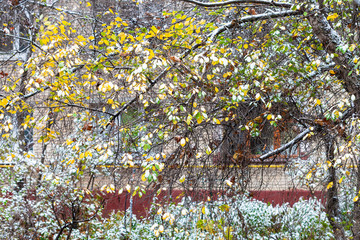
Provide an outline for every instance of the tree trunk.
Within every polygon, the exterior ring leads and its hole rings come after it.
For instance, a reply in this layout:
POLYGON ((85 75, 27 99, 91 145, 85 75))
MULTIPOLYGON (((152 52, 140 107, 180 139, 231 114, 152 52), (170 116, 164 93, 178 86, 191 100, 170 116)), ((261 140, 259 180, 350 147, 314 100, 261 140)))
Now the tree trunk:
POLYGON ((331 136, 328 135, 325 139, 326 147, 326 156, 327 160, 331 162, 331 165, 328 170, 329 177, 326 185, 331 184, 333 185, 327 191, 327 195, 326 210, 328 219, 334 231, 335 238, 338 240, 346 239, 345 236, 345 232, 343 227, 341 223, 342 221, 342 217, 340 211, 338 195, 338 188, 336 176, 336 169, 334 166, 335 161, 334 158, 334 141, 331 136))
MULTIPOLYGON (((317 9, 315 13, 309 14, 308 19, 313 28, 313 32, 322 44, 325 51, 330 54, 336 54, 333 59, 337 66, 336 74, 338 79, 342 80, 342 84, 349 95, 356 97, 353 103, 355 108, 355 114, 360 114, 360 81, 354 70, 355 66, 353 61, 353 57, 352 53, 348 51, 344 52, 337 50, 344 45, 340 35, 333 29, 327 20, 325 15, 317 9)), ((360 204, 356 201, 354 208, 353 223, 352 230, 354 235, 354 239, 360 240, 360 204)), ((360 190, 360 175, 358 171, 356 186, 357 194, 360 190)), ((330 177, 335 177, 335 169, 330 168, 329 171, 330 177)), ((332 198, 329 194, 335 196, 335 189, 328 191, 328 196, 328 197, 332 198)), ((331 208, 336 207, 336 203, 330 202, 334 200, 330 200, 329 203, 331 208)), ((335 181, 334 182, 334 189, 335 187, 335 181)))

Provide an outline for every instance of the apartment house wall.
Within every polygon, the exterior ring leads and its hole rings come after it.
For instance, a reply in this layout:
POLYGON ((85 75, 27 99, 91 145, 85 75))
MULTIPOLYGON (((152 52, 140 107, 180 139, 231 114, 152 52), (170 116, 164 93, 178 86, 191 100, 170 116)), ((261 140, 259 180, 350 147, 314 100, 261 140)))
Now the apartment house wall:
MULTIPOLYGON (((260 139, 256 142, 252 143, 246 142, 241 143, 244 148, 251 147, 255 147, 247 152, 245 157, 249 162, 244 167, 240 162, 229 164, 234 158, 236 151, 232 152, 225 152, 226 150, 220 150, 220 157, 214 154, 209 160, 205 166, 192 165, 186 166, 187 170, 182 169, 177 171, 175 169, 165 170, 168 176, 177 176, 179 179, 182 175, 181 171, 188 171, 193 176, 198 176, 201 181, 193 185, 187 186, 179 183, 177 179, 173 183, 165 182, 170 179, 164 179, 162 188, 171 189, 186 189, 192 192, 195 188, 202 189, 207 189, 211 188, 219 190, 226 190, 227 186, 223 186, 222 181, 228 179, 239 182, 245 189, 256 190, 279 191, 302 188, 306 190, 306 187, 295 184, 292 179, 286 172, 287 161, 291 161, 291 157, 280 162, 266 163, 257 161, 257 155, 264 152, 267 147, 269 151, 275 147, 270 144, 279 144, 276 136, 267 136, 270 142, 259 143, 260 139), (226 164, 221 167, 221 163, 226 164)), ((50 93, 47 89, 29 100, 28 103, 35 109, 32 115, 34 121, 40 124, 32 131, 33 136, 27 140, 34 143, 27 143, 32 145, 33 153, 44 162, 51 161, 54 152, 55 146, 67 140, 59 138, 56 140, 45 141, 41 138, 50 126, 55 135, 58 132, 70 132, 81 129, 85 126, 74 126, 73 122, 65 120, 62 116, 82 111, 78 107, 70 108, 65 112, 55 112, 46 106, 50 93)), ((155 15, 151 10, 161 5, 166 8, 164 2, 158 1, 154 4, 136 6, 132 1, 112 1, 91 1, 93 7, 85 10, 76 0, 73 5, 67 2, 66 8, 70 11, 76 12, 79 8, 87 14, 91 16, 99 16, 99 23, 95 23, 95 28, 101 29, 101 22, 107 22, 106 15, 101 15, 102 9, 113 9, 124 14, 124 17, 135 24, 146 26, 157 22, 155 15), (133 12, 129 9, 135 9, 133 12)), ((140 180, 142 172, 136 169, 108 168, 105 166, 111 173, 111 177, 98 174, 90 177, 83 182, 84 186, 87 186, 89 181, 92 181, 91 185, 94 189, 98 189, 105 185, 109 185, 115 182, 119 189, 130 183, 134 185, 137 183, 142 184, 140 180)), ((5 61, 2 66, 4 70, 0 70, 0 79, 5 81, 6 77, 5 74, 11 74, 13 81, 21 76, 21 72, 15 62, 5 61)), ((102 109, 101 104, 91 99, 87 106, 99 104, 98 109, 102 109)), ((84 33, 90 35, 94 34, 94 29, 90 29, 83 28, 84 33)), ((23 58, 19 55, 14 57, 13 60, 23 58)), ((148 187, 157 187, 157 185, 149 185, 148 187)), ((173 141, 174 148, 178 145, 173 141)), ((122 96, 125 100, 128 96, 122 96)), ((171 152, 171 145, 168 152, 171 152)), ((293 156, 297 158, 301 156, 293 156)))

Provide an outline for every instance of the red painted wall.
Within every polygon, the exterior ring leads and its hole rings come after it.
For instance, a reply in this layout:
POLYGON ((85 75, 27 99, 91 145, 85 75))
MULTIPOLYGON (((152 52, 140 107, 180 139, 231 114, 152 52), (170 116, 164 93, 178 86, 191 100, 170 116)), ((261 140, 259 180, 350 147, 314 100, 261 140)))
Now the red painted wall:
MULTIPOLYGON (((256 199, 274 205, 288 203, 291 205, 298 201, 301 197, 305 199, 309 199, 311 197, 316 197, 324 202, 325 198, 324 192, 318 191, 312 193, 309 191, 294 189, 296 190, 272 191, 252 191, 249 195, 256 199)), ((113 211, 123 211, 129 208, 130 204, 130 193, 115 194, 117 193, 109 193, 104 196, 105 200, 104 216, 106 216, 113 211)), ((139 217, 143 217, 147 216, 149 210, 154 196, 152 191, 148 191, 141 199, 136 195, 133 199, 133 213, 139 217)), ((218 196, 222 194, 221 192, 216 193, 208 191, 194 191, 192 192, 188 192, 188 196, 191 196, 194 201, 205 201, 209 196, 212 200, 216 200, 218 196)), ((179 202, 183 196, 183 191, 179 190, 174 190, 172 193, 172 202, 179 202)), ((166 192, 162 192, 158 197, 157 203, 165 202, 169 202, 167 195, 169 194, 166 192)))

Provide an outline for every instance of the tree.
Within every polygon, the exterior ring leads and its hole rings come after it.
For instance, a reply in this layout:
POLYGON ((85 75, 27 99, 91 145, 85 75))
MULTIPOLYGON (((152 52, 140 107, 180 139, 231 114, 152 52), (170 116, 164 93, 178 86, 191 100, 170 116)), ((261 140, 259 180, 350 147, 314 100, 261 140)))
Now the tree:
MULTIPOLYGON (((170 193, 174 189, 226 189, 217 179, 232 185, 236 182, 244 192, 251 174, 249 167, 252 141, 258 148, 261 161, 274 158, 304 141, 312 143, 306 150, 314 165, 300 176, 311 188, 316 181, 326 181, 327 195, 326 210, 337 239, 344 239, 349 235, 360 240, 360 207, 357 194, 360 190, 360 176, 356 168, 348 169, 350 165, 357 165, 358 113, 360 109, 358 23, 358 6, 351 1, 306 1, 301 3, 258 0, 240 0, 204 2, 193 0, 162 2, 154 1, 133 3, 92 1, 79 3, 73 9, 56 2, 49 6, 41 1, 26 2, 23 6, 15 1, 3 3, 5 11, 22 12, 19 23, 31 26, 24 37, 9 33, 11 24, 2 19, 4 36, 25 40, 30 43, 26 57, 16 62, 4 61, 6 69, 1 72, 5 82, 1 100, 3 141, 9 148, 3 150, 3 159, 16 164, 15 171, 8 171, 4 179, 14 178, 3 191, 28 199, 28 191, 36 191, 34 203, 52 207, 53 212, 44 221, 54 220, 53 232, 59 237, 66 232, 69 238, 78 224, 96 218, 98 199, 90 193, 84 197, 99 174, 113 176, 114 182, 102 185, 104 191, 112 192, 121 187, 132 193, 142 195, 147 188, 160 189, 164 185, 170 193), (276 128, 285 131, 295 125, 297 134, 277 148, 264 151, 266 144, 258 142, 267 134, 273 134, 276 128), (42 156, 36 156, 23 139, 27 128, 32 128, 42 156), (133 176, 133 168, 99 170, 100 165, 142 166, 143 172, 133 176), (121 12, 121 6, 131 7, 140 14, 141 18, 121 12), (354 211, 349 214, 340 211, 341 206, 352 203, 354 211), (65 205, 60 209, 68 209, 72 216, 59 212, 57 207, 60 203, 65 205), (351 202, 341 197, 347 187, 351 202), (325 167, 326 177, 320 174, 325 167), (16 69, 12 74, 8 68, 16 69)), ((41 233, 32 225, 33 237, 41 233)), ((28 219, 27 224, 44 220, 28 219)), ((33 216, 29 208, 23 207, 29 216, 33 216)))

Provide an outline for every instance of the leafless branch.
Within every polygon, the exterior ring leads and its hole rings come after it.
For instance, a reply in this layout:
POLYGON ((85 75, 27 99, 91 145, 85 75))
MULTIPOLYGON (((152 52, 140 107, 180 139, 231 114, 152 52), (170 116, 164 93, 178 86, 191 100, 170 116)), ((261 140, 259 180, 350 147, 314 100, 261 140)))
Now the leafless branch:
POLYGON ((289 8, 293 5, 290 3, 282 2, 278 2, 263 0, 232 0, 221 2, 213 2, 209 3, 201 2, 194 0, 181 0, 181 1, 190 3, 195 4, 199 6, 206 7, 219 7, 228 5, 241 4, 255 4, 270 5, 272 6, 289 8))
POLYGON ((311 132, 310 128, 307 129, 299 134, 293 139, 289 142, 283 145, 279 148, 265 154, 259 157, 260 160, 263 160, 278 154, 293 146, 295 144, 301 141, 305 136, 311 132))
POLYGON ((251 22, 268 19, 283 17, 290 16, 295 16, 303 14, 299 11, 285 10, 287 11, 282 11, 270 13, 261 14, 255 15, 251 15, 243 17, 237 20, 233 20, 230 22, 224 24, 220 27, 215 30, 210 34, 209 39, 213 41, 219 34, 242 23, 251 22))

